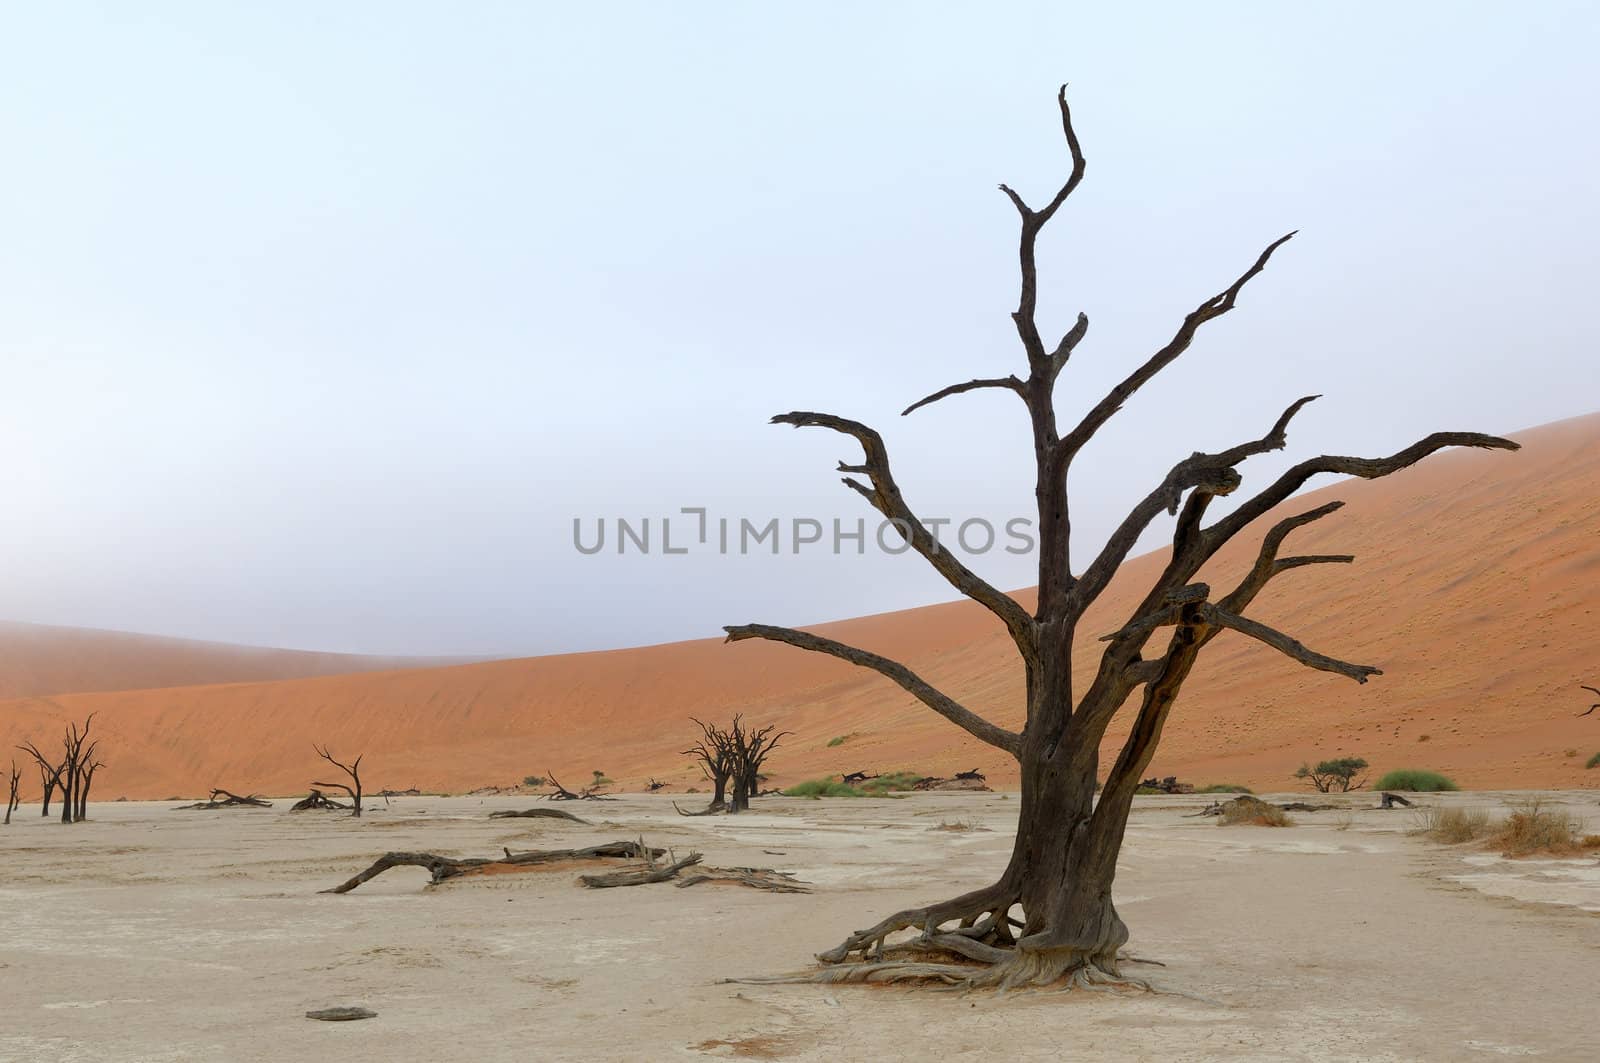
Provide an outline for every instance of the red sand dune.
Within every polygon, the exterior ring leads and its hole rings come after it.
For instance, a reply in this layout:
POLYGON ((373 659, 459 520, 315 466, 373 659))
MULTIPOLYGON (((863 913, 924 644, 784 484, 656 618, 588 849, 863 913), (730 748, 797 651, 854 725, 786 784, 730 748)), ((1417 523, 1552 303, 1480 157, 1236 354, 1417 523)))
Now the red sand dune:
MULTIPOLYGON (((1317 567, 1283 575, 1251 612, 1327 653, 1386 670, 1368 685, 1306 669, 1240 636, 1225 632, 1201 659, 1174 714, 1152 771, 1199 782, 1236 782, 1262 789, 1288 789, 1300 762, 1340 754, 1364 755, 1376 769, 1422 767, 1444 771, 1468 787, 1575 787, 1600 784, 1583 763, 1600 745, 1600 716, 1574 718, 1586 702, 1576 683, 1600 681, 1600 655, 1593 646, 1600 595, 1600 414, 1517 433, 1522 453, 1451 452, 1384 481, 1338 483, 1285 505, 1287 514, 1339 497, 1347 508, 1295 535, 1294 552, 1355 552, 1356 565, 1317 567)), ((337 755, 365 751, 368 786, 459 791, 553 771, 570 786, 600 768, 632 789, 652 774, 679 787, 699 782, 682 757, 692 715, 724 719, 736 710, 793 731, 770 763, 779 781, 850 770, 912 770, 936 775, 978 766, 1002 787, 1017 779, 1004 755, 971 739, 874 674, 784 646, 704 640, 644 648, 353 675, 15 699, 0 704, 0 742, 52 737, 66 718, 96 711, 107 766, 95 785, 100 798, 193 795, 216 785, 242 792, 299 793, 320 771, 310 743, 327 742, 337 755)), ((1015 728, 1021 712, 1021 673, 998 624, 972 603, 961 602, 822 625, 817 631, 897 658, 976 710, 1015 728)), ((1090 635, 1118 627, 1164 558, 1158 553, 1131 560, 1085 625, 1090 635)), ((1247 539, 1219 556, 1205 575, 1221 586, 1252 560, 1258 543, 1247 539)), ((1086 637, 1078 664, 1087 673, 1097 649, 1086 637)), ((1113 750, 1125 732, 1114 727, 1107 744, 1113 750)))
POLYGON ((53 626, 0 620, 0 699, 222 683, 290 679, 462 662, 461 657, 452 660, 369 656, 256 647, 105 630, 53 626))

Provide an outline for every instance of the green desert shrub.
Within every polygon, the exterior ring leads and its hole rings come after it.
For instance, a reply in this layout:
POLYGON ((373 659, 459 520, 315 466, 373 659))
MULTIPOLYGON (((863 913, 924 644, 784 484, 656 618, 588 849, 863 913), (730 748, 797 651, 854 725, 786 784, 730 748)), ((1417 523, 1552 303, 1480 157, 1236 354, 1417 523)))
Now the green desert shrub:
POLYGON ((1347 792, 1360 786, 1357 776, 1369 766, 1365 759, 1357 757, 1341 757, 1321 761, 1314 767, 1304 763, 1294 774, 1295 778, 1309 780, 1318 792, 1347 792))
POLYGON ((783 796, 816 798, 825 797, 861 797, 866 796, 863 790, 840 782, 830 777, 810 780, 797 784, 782 791, 783 796))
POLYGON ((1199 794, 1220 794, 1224 793, 1249 795, 1254 793, 1249 787, 1235 784, 1210 784, 1195 791, 1199 794))
POLYGON ((1585 767, 1591 769, 1598 767, 1600 767, 1600 752, 1597 752, 1587 761, 1585 767))
POLYGON ((1414 769, 1399 769, 1384 774, 1372 787, 1377 790, 1394 790, 1416 792, 1456 791, 1460 789, 1456 783, 1444 775, 1433 771, 1414 769))
POLYGON ((890 772, 867 780, 859 784, 860 789, 869 795, 876 796, 895 791, 909 791, 914 789, 916 784, 922 780, 923 776, 910 772, 890 772))
POLYGON ((842 745, 851 737, 847 735, 841 735, 833 738, 826 743, 828 748, 834 748, 842 745))
POLYGON ((543 787, 547 784, 547 780, 544 776, 531 775, 526 777, 522 780, 522 785, 531 788, 543 787))

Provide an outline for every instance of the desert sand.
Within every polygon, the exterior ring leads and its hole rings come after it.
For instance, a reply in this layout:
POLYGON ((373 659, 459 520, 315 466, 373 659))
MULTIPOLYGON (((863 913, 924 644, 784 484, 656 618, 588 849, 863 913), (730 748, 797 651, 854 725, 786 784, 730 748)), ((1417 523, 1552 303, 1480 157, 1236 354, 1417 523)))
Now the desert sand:
MULTIPOLYGON (((805 969, 812 953, 891 911, 984 884, 1005 864, 1016 807, 1014 794, 914 794, 904 799, 764 799, 742 816, 683 819, 660 797, 564 805, 592 824, 485 818, 529 800, 419 797, 380 802, 361 821, 330 813, 172 811, 160 802, 96 806, 91 820, 70 829, 23 812, 0 837, 6 871, 0 890, 0 1060, 188 1061, 462 1059, 1032 1059, 1451 1060, 1531 1056, 1552 1061, 1594 1058, 1587 1012, 1600 946, 1600 866, 1593 860, 1506 860, 1477 848, 1440 847, 1408 835, 1411 813, 1376 811, 1371 793, 1335 799, 1361 811, 1304 813, 1294 828, 1226 827, 1186 815, 1206 798, 1138 798, 1117 883, 1117 905, 1132 929, 1131 953, 1167 964, 1129 967, 1163 992, 959 994, 922 989, 719 984, 719 979, 805 969), (778 895, 731 887, 582 889, 573 868, 427 884, 425 871, 398 868, 344 896, 319 895, 392 848, 494 856, 500 848, 562 848, 636 836, 719 863, 778 867, 812 883, 812 895, 778 895), (338 1005, 367 1006, 378 1018, 345 1024, 308 1021, 304 1011, 338 1005)), ((1600 830, 1592 793, 1550 795, 1600 830)), ((1499 807, 1504 794, 1457 794, 1418 800, 1499 807)))
MULTIPOLYGON (((1296 534, 1297 552, 1354 552, 1356 565, 1309 568, 1277 580, 1253 612, 1317 649, 1386 670, 1366 686, 1305 669, 1242 637, 1226 634, 1207 653, 1188 684, 1151 771, 1195 781, 1282 788, 1300 762, 1336 755, 1363 755, 1377 771, 1412 766, 1444 771, 1468 787, 1584 787, 1600 781, 1583 763, 1600 745, 1600 716, 1579 721, 1580 683, 1600 680, 1593 642, 1600 599, 1600 414, 1512 434, 1526 447, 1521 453, 1448 452, 1387 480, 1336 483, 1281 507, 1288 513, 1343 498, 1346 509, 1296 534)), ((780 783, 832 772, 906 770, 943 775, 977 766, 999 785, 1015 783, 1015 767, 878 676, 784 646, 705 639, 653 647, 420 669, 219 684, 202 671, 169 688, 17 698, 0 703, 0 745, 55 735, 64 720, 96 712, 108 767, 96 785, 100 798, 200 796, 213 786, 281 794, 302 792, 317 770, 313 740, 347 754, 365 750, 371 788, 466 791, 552 771, 569 782, 599 768, 634 790, 652 775, 681 788, 698 780, 681 756, 692 715, 726 718, 737 711, 795 732, 771 764, 780 783)), ((999 625, 981 608, 961 602, 822 625, 817 631, 895 657, 1001 725, 1016 727, 1021 713, 1021 669, 999 625)), ((1132 559, 1088 621, 1088 634, 1121 626, 1163 554, 1132 559)), ((1248 535, 1219 557, 1209 573, 1219 584, 1254 557, 1248 535)), ((1087 673, 1097 647, 1083 638, 1078 665, 1087 673)), ((777 608, 764 616, 727 619, 784 623, 777 608)))

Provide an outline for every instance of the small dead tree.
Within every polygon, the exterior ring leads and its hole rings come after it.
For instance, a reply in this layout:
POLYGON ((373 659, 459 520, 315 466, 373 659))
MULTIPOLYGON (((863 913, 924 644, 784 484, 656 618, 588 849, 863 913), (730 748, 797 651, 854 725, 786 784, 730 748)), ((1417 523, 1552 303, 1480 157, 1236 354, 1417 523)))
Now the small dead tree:
POLYGON ((98 744, 98 740, 90 744, 82 753, 76 767, 76 779, 73 790, 75 805, 73 818, 75 822, 81 822, 86 818, 89 795, 95 772, 105 764, 94 757, 98 744))
POLYGON ((33 742, 28 741, 16 748, 27 753, 34 759, 40 774, 42 795, 41 804, 41 817, 48 818, 51 799, 60 784, 61 773, 64 767, 45 757, 33 742))
MULTIPOLYGON (((1600 703, 1595 703, 1588 708, 1585 712, 1578 714, 1580 718, 1590 715, 1600 708, 1600 703)), ((1581 689, 1588 691, 1600 697, 1600 688, 1595 687, 1583 684, 1579 684, 1581 689)))
POLYGON ((763 763, 782 738, 791 732, 776 732, 776 724, 753 730, 744 728, 741 716, 736 715, 729 730, 733 755, 732 778, 733 789, 728 808, 730 814, 748 810, 750 798, 758 793, 763 763))
POLYGON ((8 796, 6 809, 4 817, 4 824, 9 825, 13 811, 19 806, 19 794, 20 772, 13 757, 10 768, 8 796))
POLYGON ((334 758, 326 747, 318 747, 314 745, 314 749, 320 757, 345 773, 350 780, 350 784, 338 782, 312 782, 310 786, 344 790, 350 797, 352 802, 352 816, 358 818, 362 815, 362 786, 359 770, 364 754, 358 755, 352 763, 346 764, 334 758))
POLYGON ((1202 649, 1224 631, 1255 640, 1308 667, 1364 682, 1380 669, 1333 659, 1246 615, 1247 609, 1272 578, 1309 566, 1350 563, 1351 555, 1278 556, 1288 534, 1339 509, 1337 501, 1282 518, 1265 532, 1255 562, 1237 585, 1218 594, 1197 576, 1218 551, 1321 474, 1384 478, 1450 446, 1516 450, 1515 442, 1479 433, 1439 432, 1384 458, 1322 456, 1299 462, 1223 516, 1208 512, 1217 499, 1239 491, 1245 459, 1284 448, 1290 422, 1315 396, 1292 401, 1260 437, 1208 453, 1190 442, 1217 429, 1198 409, 1179 425, 1193 454, 1177 462, 1074 572, 1068 482, 1073 461, 1137 392, 1187 351, 1206 324, 1233 311, 1240 295, 1293 233, 1273 240, 1244 272, 1188 313, 1169 340, 1090 406, 1077 424, 1059 422, 1054 397, 1057 381, 1089 329, 1082 313, 1056 343, 1047 344, 1037 319, 1036 238, 1083 180, 1086 166, 1063 87, 1057 100, 1072 171, 1045 205, 1035 209, 1007 185, 1000 187, 1020 216, 1018 304, 1011 317, 1026 357, 1025 375, 985 376, 945 387, 906 407, 905 415, 950 397, 982 390, 1009 392, 1026 409, 1036 470, 1037 598, 1033 612, 974 573, 928 529, 902 495, 881 433, 863 423, 827 413, 799 411, 776 415, 773 423, 834 431, 856 442, 862 454, 839 463, 844 485, 860 495, 954 588, 992 612, 1015 645, 1023 671, 1026 711, 1019 731, 1000 726, 950 697, 895 660, 809 632, 758 623, 726 627, 729 641, 764 639, 831 656, 874 670, 968 733, 1017 759, 1020 769, 1019 823, 1009 864, 995 882, 952 899, 896 913, 819 956, 830 967, 813 976, 824 981, 953 980, 967 985, 1096 984, 1119 982, 1119 953, 1129 933, 1112 901, 1112 885, 1134 793, 1153 757, 1179 693, 1202 649), (1075 687, 1072 664, 1081 621, 1155 520, 1164 513, 1176 516, 1167 563, 1122 626, 1100 637, 1099 661, 1085 686, 1075 687), (1131 699, 1136 706, 1128 734, 1096 800, 1099 747, 1109 725, 1131 699), (919 936, 897 944, 886 939, 909 928, 919 936))
POLYGON ((731 735, 715 725, 690 717, 701 730, 703 736, 687 750, 681 751, 681 755, 691 757, 698 761, 702 773, 714 786, 713 796, 704 812, 708 814, 723 811, 726 807, 726 796, 727 786, 733 772, 733 752, 731 735))

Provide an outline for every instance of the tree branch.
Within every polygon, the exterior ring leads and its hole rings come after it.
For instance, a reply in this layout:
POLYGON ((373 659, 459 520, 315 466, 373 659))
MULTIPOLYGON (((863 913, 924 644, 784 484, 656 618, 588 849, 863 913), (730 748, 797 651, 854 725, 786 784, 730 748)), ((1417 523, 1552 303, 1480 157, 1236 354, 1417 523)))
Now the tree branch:
POLYGON ((1037 301, 1037 275, 1035 248, 1037 234, 1078 186, 1085 173, 1086 163, 1072 123, 1070 109, 1066 97, 1066 85, 1062 85, 1058 93, 1058 102, 1064 133, 1072 159, 1072 169, 1066 181, 1048 205, 1037 211, 1032 210, 1017 193, 1004 183, 999 186, 1011 201, 1021 217, 1021 231, 1019 245, 1020 286, 1018 307, 1012 316, 1032 368, 1049 372, 1049 357, 1044 349, 1035 320, 1037 301))
POLYGON ((1232 310, 1243 287, 1264 269, 1272 254, 1296 233, 1290 232, 1267 246, 1250 268, 1220 293, 1203 302, 1186 317, 1173 338, 1135 371, 1112 389, 1063 440, 1064 460, 1068 462, 1123 405, 1134 393, 1187 350, 1202 325, 1232 310))
POLYGON ((963 383, 952 385, 919 400, 902 411, 901 415, 905 416, 918 409, 950 396, 976 390, 988 388, 1003 388, 1025 397, 1022 383, 1015 375, 1002 378, 986 378, 974 379, 963 383))
POLYGON ((1364 684, 1370 676, 1383 674, 1380 668, 1352 664, 1312 651, 1293 638, 1266 625, 1234 614, 1217 605, 1205 603, 1198 606, 1199 615, 1208 623, 1216 627, 1230 629, 1258 640, 1309 667, 1344 675, 1364 684))
POLYGON ((1516 451, 1521 445, 1506 438, 1471 432, 1437 432, 1388 457, 1376 459, 1323 455, 1299 463, 1281 475, 1278 480, 1205 531, 1205 555, 1206 559, 1249 524, 1289 497, 1316 475, 1339 474, 1368 479, 1380 478, 1402 470, 1443 449, 1454 447, 1465 447, 1516 451))
MULTIPOLYGON (((1073 590, 1076 608, 1081 611, 1100 594, 1151 522, 1163 509, 1176 513, 1184 492, 1191 489, 1195 491, 1178 524, 1179 535, 1199 534, 1199 518, 1211 496, 1230 494, 1243 480, 1233 466, 1251 456, 1283 448, 1287 441, 1286 430, 1294 415, 1317 396, 1307 396, 1295 401, 1283 412, 1265 436, 1214 454, 1197 453, 1174 466, 1162 483, 1134 508, 1108 539, 1099 554, 1088 567, 1073 590)), ((1185 549, 1182 542, 1174 541, 1174 559, 1185 549)))
POLYGON ((1020 751, 1020 736, 988 722, 936 689, 898 662, 836 641, 794 629, 756 624, 725 627, 728 642, 757 638, 784 643, 806 650, 827 654, 856 665, 876 671, 895 682, 936 712, 980 740, 1004 750, 1016 758, 1020 751))
POLYGON ((863 448, 866 462, 857 466, 840 465, 846 471, 856 471, 869 476, 871 488, 845 477, 844 484, 868 499, 875 509, 892 521, 912 548, 929 562, 949 583, 963 594, 985 606, 1005 624, 1024 659, 1031 662, 1037 655, 1034 621, 1014 599, 990 585, 965 566, 930 533, 903 499, 891 472, 886 448, 879 433, 864 424, 829 414, 799 411, 774 416, 771 423, 792 425, 796 427, 823 427, 854 437, 863 448))

